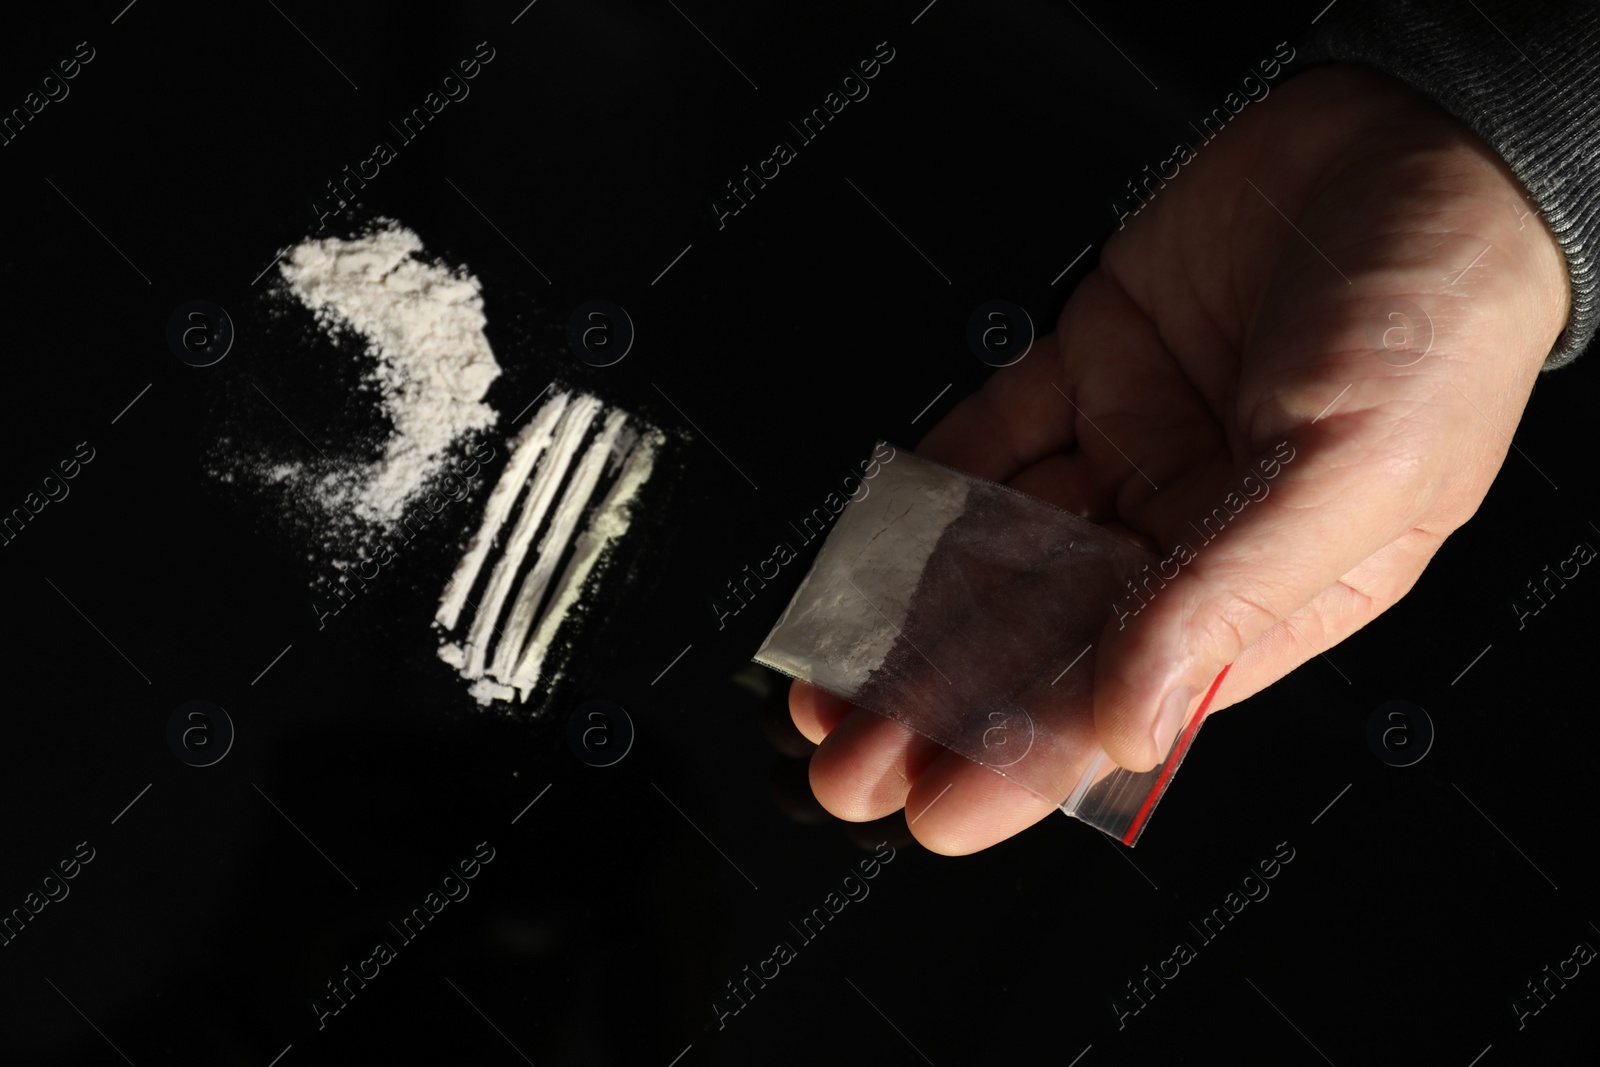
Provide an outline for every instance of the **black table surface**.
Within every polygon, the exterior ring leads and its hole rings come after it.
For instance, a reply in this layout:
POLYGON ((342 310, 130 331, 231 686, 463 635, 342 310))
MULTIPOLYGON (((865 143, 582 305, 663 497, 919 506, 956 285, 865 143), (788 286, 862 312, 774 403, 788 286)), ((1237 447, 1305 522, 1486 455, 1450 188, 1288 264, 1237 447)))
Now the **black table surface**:
MULTIPOLYGON (((934 856, 911 839, 903 814, 863 827, 832 819, 809 799, 804 751, 785 728, 785 681, 750 661, 804 571, 796 564, 722 627, 711 602, 882 437, 908 446, 991 371, 965 345, 966 318, 985 299, 1010 299, 1047 326, 1112 230, 1118 190, 1280 41, 1305 41, 1320 3, 1153 12, 1109 3, 768 4, 539 1, 404 8, 282 0, 224 6, 111 2, 6 12, 0 105, 19 106, 65 58, 93 54, 0 152, 8 334, 0 507, 16 506, 85 442, 94 459, 1 550, 9 737, 0 754, 0 909, 37 908, 0 949, 0 1062, 51 1064, 430 1062, 498 1064, 1433 1063, 1592 1063, 1600 976, 1548 979, 1581 944, 1600 945, 1587 761, 1598 737, 1586 671, 1599 580, 1582 575, 1521 629, 1512 606, 1527 581, 1599 536, 1588 425, 1597 357, 1541 380, 1491 494, 1401 604, 1333 651, 1209 723, 1135 850, 1062 816, 970 858, 934 856), (364 595, 319 627, 307 591, 325 567, 293 518, 211 475, 231 434, 304 451, 252 388, 295 410, 335 409, 346 385, 274 318, 274 256, 313 233, 348 234, 382 217, 415 229, 431 253, 478 275, 501 375, 488 399, 509 416, 554 381, 596 393, 671 432, 635 532, 636 572, 587 618, 568 688, 546 715, 481 710, 437 657, 428 619, 472 516, 433 528, 364 595), (711 204, 849 69, 890 49, 871 86, 737 212, 720 219, 711 204), (492 54, 469 86, 337 213, 326 189, 466 57, 492 54), (590 298, 621 304, 638 330, 626 360, 602 369, 575 360, 563 343, 570 311, 590 298), (173 309, 198 298, 226 308, 237 332, 228 357, 203 369, 178 360, 165 339, 173 309), (169 745, 168 720, 190 699, 224 707, 236 733, 224 759, 192 767, 169 745), (1424 759, 1399 768, 1368 741, 1373 713, 1393 699, 1426 708, 1434 734, 1424 759), (568 717, 595 698, 626 708, 632 747, 608 767, 569 744, 568 717), (893 853, 861 896, 809 941, 794 928, 868 858, 893 853), (1289 856, 1261 898, 1208 938, 1195 927, 1273 856, 1289 856), (477 876, 414 938, 393 927, 466 859, 477 876), (333 1015, 315 1007, 381 941, 394 953, 333 1015), (779 941, 796 950, 773 978, 749 982, 779 941)), ((310 419, 313 444, 337 445, 337 420, 310 419)))

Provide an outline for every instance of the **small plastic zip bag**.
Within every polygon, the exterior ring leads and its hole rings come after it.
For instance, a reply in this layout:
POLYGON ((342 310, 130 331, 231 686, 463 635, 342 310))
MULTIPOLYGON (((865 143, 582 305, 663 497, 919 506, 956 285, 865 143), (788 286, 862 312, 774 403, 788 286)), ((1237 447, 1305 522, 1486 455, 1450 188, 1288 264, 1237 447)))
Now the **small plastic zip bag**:
POLYGON ((1111 762, 1097 740, 1092 707, 1095 645, 1136 575, 1156 558, 1087 520, 1020 492, 899 450, 866 491, 845 508, 800 587, 754 657, 757 661, 900 723, 1015 782, 1126 844, 1133 845, 1191 742, 1222 676, 1218 678, 1161 763, 1148 772, 1132 772, 1111 762))

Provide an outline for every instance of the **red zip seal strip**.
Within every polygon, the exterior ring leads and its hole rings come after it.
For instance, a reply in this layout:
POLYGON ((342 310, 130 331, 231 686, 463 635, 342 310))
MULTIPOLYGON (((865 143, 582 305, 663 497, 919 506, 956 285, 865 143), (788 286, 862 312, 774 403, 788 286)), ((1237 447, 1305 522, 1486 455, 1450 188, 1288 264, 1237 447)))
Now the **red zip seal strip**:
POLYGON ((1124 845, 1132 846, 1155 804, 1162 795, 1170 779, 1181 762, 1205 718, 1205 714, 1222 682, 1231 668, 1231 663, 1224 667, 1211 684, 1194 717, 1182 736, 1176 753, 1167 760, 1157 779, 1121 840, 1124 845))

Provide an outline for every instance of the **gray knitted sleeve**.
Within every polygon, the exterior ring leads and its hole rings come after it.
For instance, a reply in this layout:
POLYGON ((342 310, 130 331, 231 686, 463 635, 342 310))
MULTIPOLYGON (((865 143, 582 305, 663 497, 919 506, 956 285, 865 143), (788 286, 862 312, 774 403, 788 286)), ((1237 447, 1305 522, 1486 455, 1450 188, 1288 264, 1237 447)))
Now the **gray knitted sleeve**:
POLYGON ((1542 369, 1547 370, 1570 363, 1590 344, 1600 323, 1600 49, 1600 4, 1582 0, 1340 0, 1318 18, 1313 39, 1301 53, 1307 63, 1352 62, 1375 67, 1423 92, 1475 130, 1498 153, 1521 180, 1563 250, 1572 288, 1571 315, 1542 369))

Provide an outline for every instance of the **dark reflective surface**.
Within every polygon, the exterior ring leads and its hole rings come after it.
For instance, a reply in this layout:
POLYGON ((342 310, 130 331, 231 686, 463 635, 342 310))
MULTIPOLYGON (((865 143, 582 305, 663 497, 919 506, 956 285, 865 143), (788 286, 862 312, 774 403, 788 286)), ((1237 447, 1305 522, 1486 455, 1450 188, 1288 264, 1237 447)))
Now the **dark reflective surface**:
POLYGON ((0 765, 3 1061, 48 1064, 431 1062, 568 1064, 929 1063, 1556 1063, 1592 1059, 1600 981, 1579 945, 1598 946, 1589 761, 1597 739, 1586 672, 1597 588, 1573 578, 1533 617, 1513 607, 1528 582, 1599 536, 1587 426, 1595 357, 1541 382, 1496 488, 1400 605, 1329 655, 1208 724, 1136 851, 1061 817, 979 855, 954 860, 922 851, 899 815, 865 827, 834 821, 811 798, 781 679, 748 665, 817 546, 733 613, 715 604, 884 437, 911 442, 990 372, 965 340, 973 310, 995 298, 1023 305, 1042 334, 1111 229, 1118 191, 1279 40, 1302 40, 1312 14, 1235 8, 1175 13, 1102 5, 853 5, 473 4, 425 16, 374 5, 178 6, 146 0, 124 10, 12 11, 0 43, 6 108, 54 92, 3 149, 8 327, 2 505, 30 510, 1 550, 9 736, 0 765), (309 589, 327 567, 261 495, 208 474, 227 437, 304 448, 251 393, 254 382, 334 439, 363 429, 345 405, 353 374, 309 357, 264 296, 276 253, 316 231, 344 233, 375 217, 394 217, 483 280, 489 339, 504 370, 488 399, 508 418, 559 378, 677 433, 629 543, 635 570, 584 622, 567 694, 542 718, 482 712, 439 659, 428 621, 478 507, 431 530, 321 629, 309 589), (635 334, 625 360, 599 367, 568 350, 569 317, 592 299, 626 307, 635 334), (168 347, 169 319, 195 299, 225 308, 233 331, 226 359, 196 367, 168 347), (194 699, 226 709, 232 746, 213 764, 173 752, 169 720, 194 699), (591 700, 624 708, 631 740, 614 763, 575 751, 568 719, 591 700), (387 132, 482 43, 495 57, 409 142, 387 132), (894 54, 819 134, 790 132, 883 43, 894 54), (1427 709, 1432 743, 1416 763, 1393 756, 1415 716, 1372 733, 1374 711, 1397 699, 1427 709), (395 156, 341 209, 326 187, 388 136, 395 156), (778 140, 794 150, 735 212, 726 187, 773 158, 778 140), (41 79, 88 49, 64 96, 41 79))

